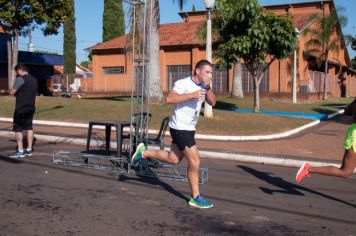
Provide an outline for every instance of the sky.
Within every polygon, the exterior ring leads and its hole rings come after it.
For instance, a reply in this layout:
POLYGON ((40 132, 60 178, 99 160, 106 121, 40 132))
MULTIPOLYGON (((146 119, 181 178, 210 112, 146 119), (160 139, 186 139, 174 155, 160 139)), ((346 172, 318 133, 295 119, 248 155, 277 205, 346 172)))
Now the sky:
MULTIPOLYGON (((102 42, 102 24, 103 4, 104 0, 75 0, 76 30, 77 45, 76 46, 77 63, 88 60, 87 53, 84 49, 96 44, 102 42)), ((193 4, 197 10, 204 10, 204 5, 203 0, 186 0, 186 4, 182 10, 180 10, 178 5, 177 0, 159 0, 160 6, 160 18, 161 24, 170 23, 181 22, 181 18, 178 14, 180 11, 191 11, 193 4)), ((42 31, 38 28, 32 34, 32 42, 34 45, 36 50, 49 51, 55 52, 59 54, 63 54, 63 30, 61 27, 57 35, 43 37, 42 31)), ((342 29, 344 34, 356 35, 356 0, 334 0, 336 7, 343 7, 346 9, 343 13, 348 19, 348 24, 342 29)), ((269 5, 295 3, 309 1, 307 0, 259 0, 261 5, 269 5)), ((19 49, 26 51, 28 47, 29 39, 21 37, 19 41, 19 49)), ((348 51, 351 59, 356 56, 356 52, 349 49, 348 51)), ((126 10, 127 6, 124 7, 126 10)))

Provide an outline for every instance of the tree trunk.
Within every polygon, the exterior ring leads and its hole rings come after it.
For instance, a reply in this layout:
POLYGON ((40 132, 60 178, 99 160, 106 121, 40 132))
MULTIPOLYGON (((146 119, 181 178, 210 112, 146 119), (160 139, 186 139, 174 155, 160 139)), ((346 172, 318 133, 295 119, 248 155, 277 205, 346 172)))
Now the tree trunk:
POLYGON ((243 92, 242 83, 242 73, 241 62, 240 64, 239 62, 234 65, 233 77, 232 92, 232 97, 244 98, 243 92))
POLYGON ((12 87, 15 81, 16 75, 16 73, 14 69, 18 62, 18 44, 19 32, 18 30, 14 30, 13 33, 13 45, 11 59, 12 59, 11 66, 11 76, 10 78, 11 82, 9 80, 9 84, 11 83, 11 87, 12 87))
POLYGON ((254 85, 254 112, 257 112, 257 114, 260 110, 260 99, 259 88, 260 82, 257 78, 256 76, 253 77, 254 85))
POLYGON ((148 79, 149 87, 148 85, 149 90, 150 100, 153 103, 163 103, 163 94, 161 85, 160 68, 160 44, 159 40, 160 36, 159 31, 159 0, 152 0, 148 1, 147 12, 148 19, 149 23, 147 29, 147 38, 146 42, 150 43, 149 44, 148 51, 149 57, 148 79))
POLYGON ((327 58, 326 58, 324 63, 325 63, 324 79, 324 84, 323 88, 324 86, 323 90, 324 94, 323 92, 323 100, 326 100, 327 98, 327 86, 328 78, 327 80, 328 76, 327 78, 328 70, 328 65, 327 58))
POLYGON ((7 53, 8 71, 8 87, 9 89, 12 88, 14 81, 14 79, 12 77, 12 38, 11 34, 8 34, 7 37, 7 53))

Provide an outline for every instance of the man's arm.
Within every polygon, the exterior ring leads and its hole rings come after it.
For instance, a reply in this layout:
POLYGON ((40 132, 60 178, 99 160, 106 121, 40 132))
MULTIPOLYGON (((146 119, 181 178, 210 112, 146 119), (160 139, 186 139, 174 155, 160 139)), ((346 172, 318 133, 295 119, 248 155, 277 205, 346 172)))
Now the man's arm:
POLYGON ((175 90, 171 90, 166 98, 166 103, 171 104, 175 104, 185 102, 194 99, 198 99, 205 96, 205 91, 203 90, 197 90, 196 92, 184 94, 178 94, 175 90))
POLYGON ((213 92, 209 84, 209 89, 207 90, 206 97, 206 102, 211 106, 215 106, 216 104, 216 96, 213 92))
POLYGON ((17 77, 15 80, 15 82, 12 88, 11 88, 6 92, 11 95, 17 94, 16 93, 19 89, 24 83, 24 79, 21 77, 17 77))

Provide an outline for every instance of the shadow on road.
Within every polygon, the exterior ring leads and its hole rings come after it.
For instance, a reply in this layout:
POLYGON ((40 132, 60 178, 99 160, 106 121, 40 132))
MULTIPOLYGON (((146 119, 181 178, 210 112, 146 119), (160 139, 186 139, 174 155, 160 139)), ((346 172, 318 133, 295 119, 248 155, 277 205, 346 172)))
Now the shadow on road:
POLYGON ((346 205, 356 208, 356 205, 323 193, 307 188, 290 182, 286 181, 280 177, 277 177, 271 176, 272 173, 265 172, 259 171, 249 167, 245 166, 238 165, 237 168, 238 167, 248 173, 249 173, 257 178, 262 180, 276 187, 281 188, 279 189, 268 189, 270 188, 259 187, 264 193, 269 194, 278 193, 305 196, 301 191, 303 191, 318 195, 330 200, 345 204, 346 205))
POLYGON ((0 161, 7 162, 13 164, 20 164, 24 161, 21 161, 21 159, 17 159, 8 157, 6 156, 0 155, 0 161))
POLYGON ((157 186, 157 185, 160 186, 167 191, 172 194, 186 201, 190 200, 189 199, 181 193, 174 189, 173 187, 166 183, 161 181, 162 180, 152 178, 142 177, 129 177, 125 175, 120 175, 118 180, 123 182, 128 180, 131 181, 131 180, 136 181, 147 184, 149 184, 157 186))

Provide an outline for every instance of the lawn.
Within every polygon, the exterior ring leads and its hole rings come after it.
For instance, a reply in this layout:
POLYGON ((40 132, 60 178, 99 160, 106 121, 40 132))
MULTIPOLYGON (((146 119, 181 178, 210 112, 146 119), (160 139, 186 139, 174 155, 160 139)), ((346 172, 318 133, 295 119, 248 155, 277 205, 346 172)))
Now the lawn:
MULTIPOLYGON (((235 113, 222 110, 222 108, 233 107, 248 109, 252 108, 252 98, 239 99, 224 97, 218 99, 217 109, 214 109, 214 118, 212 119, 201 117, 198 126, 198 133, 207 134, 234 135, 246 135, 269 134, 281 132, 292 129, 311 122, 311 120, 257 114, 255 113, 235 113)), ((94 99, 72 99, 57 97, 37 97, 37 110, 34 119, 43 120, 62 121, 82 123, 87 123, 91 120, 128 120, 130 116, 130 98, 94 99)), ((268 99, 261 99, 261 110, 286 111, 302 112, 311 113, 321 113, 328 114, 338 110, 328 106, 333 105, 344 105, 351 102, 353 98, 338 98, 325 101, 320 101, 308 104, 294 104, 268 99)), ((150 126, 151 129, 158 129, 163 118, 171 114, 173 106, 165 104, 163 105, 151 105, 149 112, 153 114, 150 126)), ((0 117, 12 117, 14 108, 15 98, 10 96, 0 97, 0 117)))

